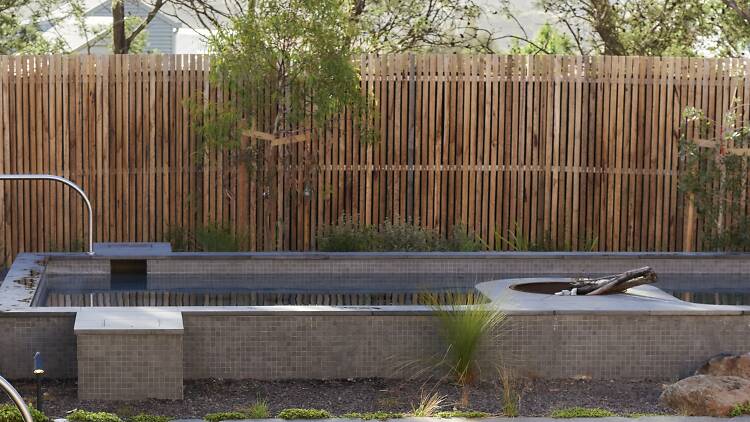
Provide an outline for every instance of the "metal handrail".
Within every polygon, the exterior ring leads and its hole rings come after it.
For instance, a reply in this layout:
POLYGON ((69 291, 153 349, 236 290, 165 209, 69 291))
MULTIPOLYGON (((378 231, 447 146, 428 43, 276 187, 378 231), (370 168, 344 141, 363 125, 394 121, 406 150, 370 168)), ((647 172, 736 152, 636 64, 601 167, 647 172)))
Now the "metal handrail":
POLYGON ((78 185, 66 178, 54 175, 46 174, 0 174, 0 180, 48 180, 57 181, 67 185, 74 189, 83 198, 88 210, 88 255, 94 255, 93 244, 93 213, 91 204, 86 194, 78 185))
POLYGON ((4 378, 0 375, 0 386, 8 395, 19 409, 24 420, 24 422, 34 422, 30 411, 27 406, 24 402, 22 397, 14 387, 4 378))

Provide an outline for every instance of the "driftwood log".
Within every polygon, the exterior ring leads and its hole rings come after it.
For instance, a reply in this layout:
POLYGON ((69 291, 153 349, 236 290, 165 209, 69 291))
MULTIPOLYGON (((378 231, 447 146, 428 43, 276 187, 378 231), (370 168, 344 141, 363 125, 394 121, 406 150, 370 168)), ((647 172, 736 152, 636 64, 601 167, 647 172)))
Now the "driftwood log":
MULTIPOLYGON (((623 292, 629 288, 645 284, 653 283, 657 281, 656 273, 649 267, 643 267, 618 274, 596 278, 577 278, 571 284, 571 291, 575 290, 575 295, 598 295, 623 292)), ((557 294, 567 294, 561 292, 557 294)))

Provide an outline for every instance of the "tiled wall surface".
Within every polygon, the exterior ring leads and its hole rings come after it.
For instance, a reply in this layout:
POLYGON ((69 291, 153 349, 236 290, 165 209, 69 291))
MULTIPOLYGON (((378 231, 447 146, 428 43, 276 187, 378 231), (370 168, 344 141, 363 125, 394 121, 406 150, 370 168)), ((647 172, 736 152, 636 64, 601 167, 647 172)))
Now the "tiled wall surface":
POLYGON ((78 334, 77 339, 78 379, 78 397, 82 400, 131 400, 152 398, 165 399, 183 399, 183 348, 182 335, 176 334, 78 334))
POLYGON ((65 316, 44 316, 16 314, 12 315, 0 315, 0 372, 4 377, 14 379, 33 378, 33 356, 36 351, 41 353, 47 376, 53 378, 75 378, 77 373, 76 340, 73 330, 75 319, 75 313, 65 316))
MULTIPOLYGON (((276 317, 185 315, 185 348, 192 352, 185 355, 185 377, 189 379, 206 378, 297 378, 401 377, 432 363, 445 352, 433 316, 332 316, 276 317)), ((740 353, 750 350, 750 316, 606 315, 511 315, 499 331, 492 335, 482 349, 483 376, 496 377, 496 367, 504 365, 524 374, 546 378, 567 378, 577 376, 589 376, 595 378, 673 378, 687 374, 708 358, 722 352, 740 353)))

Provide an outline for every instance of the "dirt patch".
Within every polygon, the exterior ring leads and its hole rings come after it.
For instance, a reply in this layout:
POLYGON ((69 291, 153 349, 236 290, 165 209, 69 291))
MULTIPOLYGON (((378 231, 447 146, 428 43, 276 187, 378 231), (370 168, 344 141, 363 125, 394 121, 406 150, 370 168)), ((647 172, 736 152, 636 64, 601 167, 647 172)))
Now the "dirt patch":
MULTIPOLYGON (((53 417, 63 417, 66 412, 76 408, 114 412, 124 417, 143 412, 185 418, 198 418, 207 413, 243 409, 259 398, 267 400, 273 414, 286 407, 304 407, 325 409, 336 415, 352 412, 382 411, 397 412, 408 412, 417 404, 423 392, 437 391, 446 397, 444 411, 454 408, 461 392, 456 385, 378 379, 358 379, 325 381, 303 380, 265 381, 250 380, 234 381, 212 380, 188 381, 185 385, 185 399, 181 401, 151 400, 132 402, 82 402, 77 399, 75 381, 45 381, 45 413, 53 417)), ((522 416, 545 416, 555 409, 574 406, 606 408, 618 414, 645 413, 669 413, 658 401, 663 382, 647 380, 630 381, 584 380, 525 380, 517 387, 521 395, 520 410, 522 416)), ((498 384, 487 383, 475 387, 471 392, 470 409, 500 414, 502 391, 498 384)), ((14 384, 30 402, 34 401, 35 388, 32 382, 24 381, 14 384)))

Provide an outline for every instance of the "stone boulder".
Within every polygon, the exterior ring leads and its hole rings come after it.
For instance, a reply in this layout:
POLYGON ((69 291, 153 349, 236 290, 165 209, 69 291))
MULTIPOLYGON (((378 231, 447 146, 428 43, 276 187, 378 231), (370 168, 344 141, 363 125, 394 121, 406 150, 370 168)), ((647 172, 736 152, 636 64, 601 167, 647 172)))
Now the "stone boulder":
POLYGON ((728 416, 734 407, 750 402, 750 379, 732 376, 696 375, 684 379, 666 387, 660 398, 663 403, 681 414, 699 416, 728 416))
POLYGON ((733 376, 750 379, 750 353, 746 353, 741 355, 737 355, 723 354, 715 356, 711 358, 694 373, 697 375, 729 376, 733 376))

